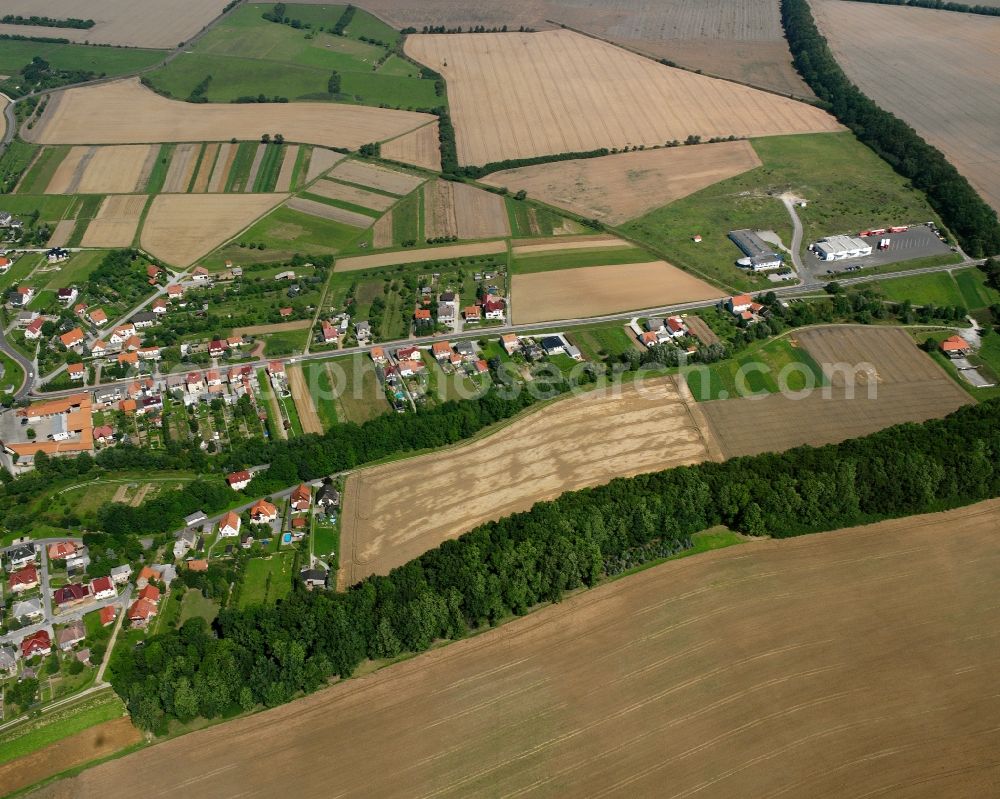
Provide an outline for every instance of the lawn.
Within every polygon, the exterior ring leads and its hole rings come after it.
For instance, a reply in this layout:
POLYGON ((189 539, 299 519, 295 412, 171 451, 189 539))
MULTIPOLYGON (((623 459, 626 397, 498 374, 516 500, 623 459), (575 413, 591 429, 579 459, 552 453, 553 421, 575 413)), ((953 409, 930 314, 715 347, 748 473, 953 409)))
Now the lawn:
POLYGON ((372 71, 384 60, 389 60, 399 33, 358 8, 344 37, 329 33, 340 17, 343 8, 293 4, 285 4, 286 19, 299 21, 299 28, 264 20, 262 14, 271 12, 274 4, 252 4, 237 9, 199 39, 194 48, 147 76, 155 87, 180 99, 187 99, 202 80, 211 75, 205 95, 210 102, 228 102, 243 97, 281 97, 293 101, 332 101, 407 108, 431 108, 445 101, 436 94, 434 80, 421 77, 418 68, 401 69, 398 57, 387 70, 372 71), (331 95, 329 81, 334 70, 340 75, 340 92, 331 95), (374 42, 359 41, 363 35, 374 42))
POLYGON ((785 390, 795 392, 814 386, 823 384, 824 380, 820 367, 804 350, 795 346, 790 337, 773 340, 760 346, 752 346, 735 358, 722 361, 707 366, 699 365, 684 370, 685 378, 694 398, 698 401, 725 399, 759 393, 774 393, 785 390))
POLYGON ((124 706, 119 698, 110 689, 95 697, 37 717, 0 734, 0 764, 33 752, 98 724, 118 718, 124 713, 124 706))
POLYGON ((100 264, 103 258, 108 254, 109 250, 86 250, 72 254, 69 260, 61 264, 59 270, 50 272, 51 278, 44 288, 51 290, 55 290, 73 285, 80 287, 100 264))
POLYGON ((290 593, 293 577, 291 570, 295 553, 289 551, 266 558, 256 558, 249 560, 246 564, 243 576, 239 604, 241 608, 254 604, 272 604, 290 593))
POLYGON ((336 407, 336 415, 340 420, 354 422, 359 424, 387 412, 391 409, 376 375, 374 366, 367 355, 359 354, 330 361, 329 366, 336 377, 336 385, 339 389, 336 407))
POLYGON ((179 625, 183 625, 189 618, 200 617, 210 624, 218 616, 219 603, 211 599, 207 599, 199 589, 188 589, 182 598, 179 625))
POLYGON ((5 294, 8 289, 15 284, 23 281, 32 271, 37 266, 42 263, 44 257, 40 254, 27 253, 20 256, 11 267, 6 274, 0 276, 0 293, 5 294))
MULTIPOLYGON (((314 538, 313 542, 314 554, 319 557, 325 557, 330 554, 336 558, 339 547, 339 531, 337 525, 316 523, 313 534, 314 538)), ((330 563, 331 567, 336 568, 334 564, 330 563)))
POLYGON ((985 282, 985 273, 975 268, 954 271, 952 275, 962 295, 965 306, 974 311, 983 309, 1000 302, 1000 292, 988 287, 985 282))
POLYGON ((268 357, 301 353, 304 349, 310 333, 309 328, 270 334, 265 337, 265 352, 268 357))
POLYGON ((775 230, 787 246, 791 239, 791 220, 777 195, 787 190, 808 199, 808 208, 797 209, 804 226, 804 245, 823 236, 840 233, 854 233, 863 228, 939 220, 925 198, 849 132, 761 138, 752 142, 764 165, 721 182, 622 225, 622 232, 662 253, 671 263, 698 273, 727 288, 751 289, 769 285, 765 277, 746 274, 733 265, 741 253, 726 236, 730 230, 744 228, 775 230), (703 237, 699 244, 691 239, 696 233, 703 237))
POLYGON ((620 322, 585 328, 573 328, 569 334, 570 338, 581 350, 583 354, 591 360, 600 360, 605 357, 615 358, 626 352, 636 349, 631 335, 620 322))
POLYGON ((518 274, 525 274, 583 267, 639 263, 657 260, 654 256, 642 249, 633 247, 618 247, 614 248, 578 250, 525 256, 516 256, 513 260, 512 271, 518 274))
POLYGON ((69 151, 70 146, 50 146, 44 148, 23 178, 19 187, 20 192, 30 194, 43 194, 59 165, 69 151))
POLYGON ((18 363, 2 352, 0 352, 0 371, 2 371, 2 377, 0 377, 0 398, 4 395, 6 389, 11 386, 16 388, 20 386, 24 378, 23 370, 18 363))
MULTIPOLYGON (((873 284, 887 299, 897 302, 909 301, 915 305, 925 305, 946 306, 967 305, 965 295, 950 273, 946 272, 926 274, 893 278, 873 284)), ((967 285, 967 289, 971 289, 972 285, 967 285)))

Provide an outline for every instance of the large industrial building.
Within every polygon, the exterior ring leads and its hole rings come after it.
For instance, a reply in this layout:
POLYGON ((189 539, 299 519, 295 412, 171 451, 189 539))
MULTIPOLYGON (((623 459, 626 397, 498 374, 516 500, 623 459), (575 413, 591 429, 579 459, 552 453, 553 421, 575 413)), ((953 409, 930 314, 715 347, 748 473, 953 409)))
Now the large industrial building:
POLYGON ((873 249, 871 245, 861 238, 843 235, 835 235, 819 241, 812 245, 811 249, 818 254, 821 260, 827 261, 840 260, 867 256, 872 254, 873 249))
POLYGON ((728 232, 728 237, 747 256, 736 261, 738 266, 756 271, 762 271, 780 268, 783 264, 783 257, 766 244, 754 231, 747 229, 728 232))

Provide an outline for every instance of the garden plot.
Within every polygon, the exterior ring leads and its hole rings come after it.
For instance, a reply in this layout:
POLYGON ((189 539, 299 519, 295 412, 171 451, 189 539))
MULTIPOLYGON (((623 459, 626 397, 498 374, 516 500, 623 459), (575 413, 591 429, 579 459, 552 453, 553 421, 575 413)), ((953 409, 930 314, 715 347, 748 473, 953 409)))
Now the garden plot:
POLYGON ((132 245, 142 213, 148 199, 146 195, 112 195, 105 198, 97 215, 89 224, 81 242, 83 247, 127 247, 132 245))
POLYGON ((434 122, 386 143, 381 146, 381 157, 437 172, 441 171, 439 132, 438 123, 434 122))
POLYGON ((294 197, 286 203, 288 208, 313 216, 334 221, 355 227, 366 228, 371 226, 375 221, 373 217, 320 202, 300 197, 294 197))
POLYGON ((664 261, 584 267, 514 275, 512 281, 511 303, 514 323, 518 324, 587 317, 720 298, 720 290, 664 261))
POLYGON ((355 160, 347 160, 340 164, 330 173, 330 177, 401 196, 409 193, 423 182, 423 178, 355 160))
POLYGON ((155 257, 175 266, 186 267, 250 225, 259 217, 286 198, 284 194, 178 195, 158 195, 151 205, 140 236, 141 246, 155 257))
POLYGON ((281 132, 288 141, 352 148, 401 135, 434 120, 429 114, 352 105, 311 103, 223 104, 193 104, 162 97, 142 86, 136 77, 101 84, 72 88, 54 95, 34 128, 24 135, 33 142, 45 144, 117 144, 155 142, 217 141, 230 139, 257 140, 265 133, 281 132))
POLYGON ((480 165, 514 159, 606 148, 659 145, 672 140, 683 141, 693 135, 706 139, 734 135, 740 137, 840 130, 838 122, 820 109, 783 97, 666 66, 600 41, 565 30, 529 33, 413 35, 406 39, 407 54, 442 74, 447 81, 452 120, 455 125, 459 163, 480 165))
POLYGON ((530 197, 589 219, 595 218, 610 224, 619 224, 693 193, 703 188, 761 165, 761 161, 749 141, 741 141, 630 152, 589 159, 574 159, 495 172, 483 180, 490 185, 507 188, 512 192, 522 190, 530 197))

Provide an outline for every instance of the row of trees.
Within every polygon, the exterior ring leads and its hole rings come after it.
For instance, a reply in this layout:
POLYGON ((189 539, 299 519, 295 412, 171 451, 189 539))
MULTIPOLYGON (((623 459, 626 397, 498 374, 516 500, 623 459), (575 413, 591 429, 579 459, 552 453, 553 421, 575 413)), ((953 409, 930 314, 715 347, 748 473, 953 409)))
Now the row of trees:
POLYGON ((95 23, 94 19, 64 18, 55 18, 33 15, 27 16, 8 14, 0 18, 0 23, 14 25, 78 29, 88 29, 94 27, 95 23))
POLYGON ((949 2, 945 0, 854 0, 858 2, 864 2, 880 4, 908 6, 973 14, 993 16, 1000 16, 1000 7, 979 5, 971 6, 963 3, 949 2))
POLYGON ((781 0, 782 21, 796 68, 809 86, 841 123, 850 128, 860 140, 872 149, 917 188, 925 192, 931 205, 955 234, 966 252, 973 256, 1000 253, 1000 224, 995 211, 981 199, 965 178, 947 161, 942 153, 919 136, 909 125, 878 106, 850 81, 837 63, 825 39, 820 35, 806 0, 781 0))
POLYGON ((483 525, 383 576, 372 576, 343 593, 297 591, 276 606, 223 610, 214 633, 199 619, 191 619, 180 630, 152 638, 143 649, 119 649, 112 664, 111 681, 139 726, 161 731, 171 718, 214 717, 234 709, 273 706, 322 686, 330 675, 348 677, 365 658, 386 658, 427 649, 435 640, 461 638, 471 630, 527 612, 539 603, 558 601, 567 591, 596 584, 606 573, 688 547, 692 533, 720 524, 753 535, 784 537, 957 506, 1000 494, 1000 399, 958 411, 946 419, 902 426, 836 445, 713 462, 614 481, 602 487, 570 493, 522 513, 483 525))

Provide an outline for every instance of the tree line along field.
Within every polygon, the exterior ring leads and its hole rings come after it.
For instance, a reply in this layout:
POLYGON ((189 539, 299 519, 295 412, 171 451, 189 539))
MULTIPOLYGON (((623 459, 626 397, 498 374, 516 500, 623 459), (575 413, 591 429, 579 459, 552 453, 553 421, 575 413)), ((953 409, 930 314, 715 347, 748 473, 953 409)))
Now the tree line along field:
POLYGON ((185 789, 196 799, 250 786, 263 793, 327 791, 331 776, 296 765, 335 753, 352 767, 338 769, 337 790, 347 795, 412 796, 473 796, 502 794, 631 796, 699 794, 707 786, 718 796, 835 795, 848 783, 861 793, 926 797, 987 795, 998 777, 994 755, 1000 706, 991 681, 997 608, 992 592, 999 563, 991 532, 1000 522, 1000 502, 993 500, 964 508, 786 540, 758 540, 649 568, 483 633, 262 713, 163 742, 42 789, 39 799, 67 799, 71 796, 128 796, 144 790, 150 773, 163 773, 183 758, 188 771, 201 777, 185 789), (825 758, 836 767, 815 768, 825 758))
POLYGON ((299 21, 301 28, 264 19, 263 14, 273 14, 274 4, 247 4, 234 10, 197 41, 193 48, 146 77, 152 87, 179 99, 188 99, 206 77, 211 76, 199 102, 231 102, 241 98, 282 97, 292 101, 329 101, 398 108, 429 109, 446 103, 445 96, 437 93, 434 79, 423 77, 418 67, 391 54, 399 34, 357 8, 342 37, 330 33, 345 11, 346 5, 320 6, 284 4, 286 19, 299 21), (339 74, 339 86, 330 87, 331 73, 339 74))
POLYGON ((816 19, 841 67, 867 96, 914 127, 928 142, 940 149, 994 209, 1000 211, 1000 164, 995 156, 1000 149, 1000 87, 994 77, 1000 70, 1000 19, 944 11, 822 0, 813 4, 816 19), (860 28, 866 32, 863 38, 855 34, 860 28))
MULTIPOLYGON (((14 76, 35 57, 43 58, 55 70, 92 72, 96 76, 114 76, 130 73, 153 66, 164 58, 164 53, 158 50, 91 46, 81 44, 32 41, 3 40, 0 50, 0 74, 14 76)), ((26 35, 25 26, 9 26, 0 24, 0 34, 26 35)), ((62 29, 49 29, 41 36, 55 38, 67 38, 74 30, 62 29)))
POLYGON ((668 257, 675 265, 709 278, 720 285, 737 289, 757 289, 769 284, 767 280, 736 268, 734 262, 741 254, 726 235, 730 230, 745 228, 775 231, 789 247, 793 228, 788 214, 777 195, 788 191, 809 201, 806 208, 796 208, 804 228, 803 245, 835 233, 855 234, 865 228, 934 221, 941 228, 943 224, 923 196, 849 132, 761 138, 751 142, 763 165, 719 182, 621 225, 623 233, 668 257), (703 238, 697 243, 692 239, 697 234, 703 238))
POLYGON ((694 136, 703 138, 757 136, 839 130, 839 124, 825 112, 796 101, 662 65, 612 45, 565 30, 534 33, 439 35, 412 35, 405 40, 406 54, 443 75, 447 83, 459 165, 479 165, 560 153, 592 151, 601 148, 647 147, 694 136))

